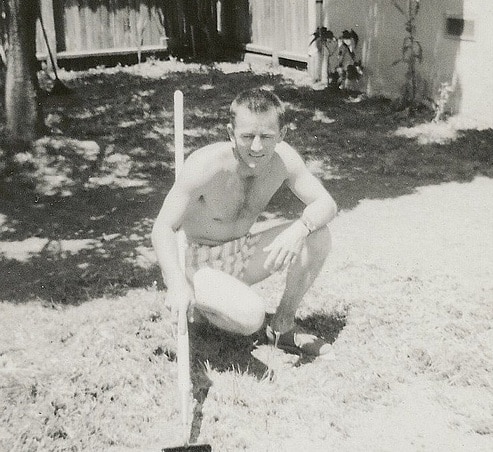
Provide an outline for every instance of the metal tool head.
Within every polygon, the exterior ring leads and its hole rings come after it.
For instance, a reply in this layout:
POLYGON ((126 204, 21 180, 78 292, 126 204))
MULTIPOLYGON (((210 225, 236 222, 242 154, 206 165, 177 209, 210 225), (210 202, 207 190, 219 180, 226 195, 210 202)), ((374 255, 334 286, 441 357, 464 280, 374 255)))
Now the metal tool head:
POLYGON ((212 448, 210 445, 206 444, 193 444, 191 445, 183 446, 168 448, 163 448, 162 451, 163 452, 212 452, 212 448))

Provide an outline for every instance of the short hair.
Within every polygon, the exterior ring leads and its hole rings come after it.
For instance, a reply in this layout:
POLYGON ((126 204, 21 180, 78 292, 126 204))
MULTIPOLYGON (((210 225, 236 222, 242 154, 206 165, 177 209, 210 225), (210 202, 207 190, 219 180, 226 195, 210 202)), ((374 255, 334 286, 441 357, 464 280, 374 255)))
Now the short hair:
POLYGON ((285 108, 282 102, 278 96, 269 90, 260 88, 255 88, 241 92, 233 101, 230 107, 230 121, 233 126, 235 125, 235 119, 239 107, 246 107, 251 111, 257 113, 264 113, 272 109, 274 109, 277 114, 280 128, 284 126, 286 121, 285 108))

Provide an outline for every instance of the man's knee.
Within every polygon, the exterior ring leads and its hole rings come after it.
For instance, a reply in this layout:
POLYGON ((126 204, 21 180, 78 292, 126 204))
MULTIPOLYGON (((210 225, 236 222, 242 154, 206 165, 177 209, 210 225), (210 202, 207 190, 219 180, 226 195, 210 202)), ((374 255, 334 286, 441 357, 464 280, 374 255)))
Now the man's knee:
POLYGON ((206 267, 196 272, 194 276, 194 286, 197 309, 214 325, 229 332, 244 335, 250 335, 256 332, 263 324, 265 313, 265 304, 261 297, 249 287, 233 277, 223 272, 206 267))
POLYGON ((240 317, 231 315, 231 313, 207 311, 205 311, 203 306, 197 308, 201 315, 205 317, 211 324, 218 328, 231 333, 246 336, 250 336, 259 330, 263 324, 265 316, 265 311, 262 311, 254 309, 250 310, 247 314, 240 317))

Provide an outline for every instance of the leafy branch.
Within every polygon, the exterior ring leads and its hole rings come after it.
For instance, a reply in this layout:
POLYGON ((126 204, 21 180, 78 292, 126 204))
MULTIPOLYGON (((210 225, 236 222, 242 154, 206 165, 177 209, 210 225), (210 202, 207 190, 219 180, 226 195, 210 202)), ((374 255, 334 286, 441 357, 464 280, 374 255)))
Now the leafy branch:
POLYGON ((313 38, 309 45, 316 43, 319 48, 326 47, 329 52, 329 57, 336 51, 330 49, 329 44, 338 42, 337 41, 332 31, 327 29, 326 27, 318 27, 316 31, 312 34, 313 38))

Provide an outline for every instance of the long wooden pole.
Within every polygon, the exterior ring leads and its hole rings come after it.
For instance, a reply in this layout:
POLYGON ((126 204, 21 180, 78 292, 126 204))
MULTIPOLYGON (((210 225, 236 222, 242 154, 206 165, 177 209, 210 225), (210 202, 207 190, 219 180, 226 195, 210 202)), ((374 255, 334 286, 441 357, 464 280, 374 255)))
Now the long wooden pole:
MULTIPOLYGON (((179 305, 177 344, 178 374, 178 380, 180 397, 183 434, 183 441, 185 445, 189 445, 190 433, 190 407, 191 391, 192 387, 190 373, 190 357, 188 327, 187 312, 187 306, 179 305)), ((178 178, 183 167, 184 161, 183 98, 183 93, 178 89, 174 94, 174 127, 175 149, 175 178, 178 178)), ((185 270, 185 235, 183 230, 177 231, 177 237, 179 260, 182 270, 185 270)))

